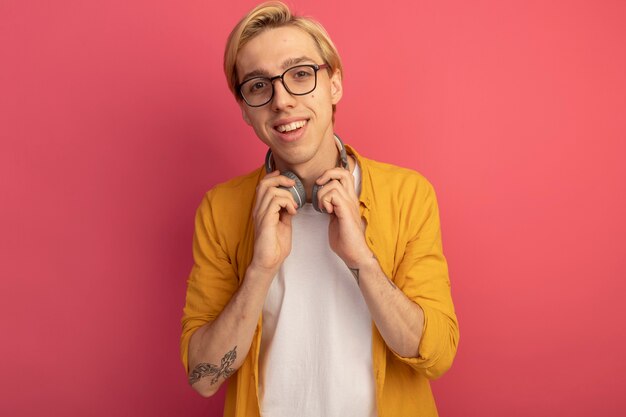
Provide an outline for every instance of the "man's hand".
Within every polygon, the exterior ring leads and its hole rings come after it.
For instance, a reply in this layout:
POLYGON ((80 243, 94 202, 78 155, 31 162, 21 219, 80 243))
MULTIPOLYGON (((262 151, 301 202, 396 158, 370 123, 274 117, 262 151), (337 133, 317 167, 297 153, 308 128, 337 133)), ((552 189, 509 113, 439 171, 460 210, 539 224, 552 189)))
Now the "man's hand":
POLYGON ((278 186, 290 187, 294 185, 294 181, 284 176, 280 175, 279 171, 274 171, 263 178, 257 187, 255 206, 253 210, 253 216, 255 227, 255 240, 253 257, 250 267, 259 269, 273 276, 290 252, 292 235, 291 218, 297 211, 297 206, 289 191, 278 186))
POLYGON ((255 237, 253 259, 246 271, 243 281, 216 319, 197 329, 190 339, 189 346, 189 381, 198 392, 205 396, 214 395, 222 383, 234 373, 244 362, 248 354, 269 287, 279 267, 291 249, 291 218, 296 212, 296 205, 289 191, 277 187, 282 186, 288 187, 294 185, 292 180, 275 171, 267 175, 259 184, 256 191, 256 201, 252 212, 255 228, 255 237))
POLYGON ((318 192, 318 202, 331 216, 329 227, 329 240, 331 248, 346 263, 362 293, 371 315, 387 346, 400 356, 413 358, 419 355, 419 347, 424 327, 424 313, 420 306, 411 300, 385 275, 374 255, 367 245, 365 237, 365 225, 360 215, 359 202, 355 189, 353 176, 347 169, 335 168, 327 171, 317 180, 317 184, 325 184, 318 192))
POLYGON ((315 183, 322 185, 317 194, 319 207, 324 209, 331 216, 329 227, 329 241, 331 249, 344 261, 349 268, 356 268, 362 263, 370 260, 374 256, 366 244, 364 232, 366 226, 360 215, 359 202, 355 189, 354 179, 352 173, 346 169, 337 167, 326 171, 315 183))

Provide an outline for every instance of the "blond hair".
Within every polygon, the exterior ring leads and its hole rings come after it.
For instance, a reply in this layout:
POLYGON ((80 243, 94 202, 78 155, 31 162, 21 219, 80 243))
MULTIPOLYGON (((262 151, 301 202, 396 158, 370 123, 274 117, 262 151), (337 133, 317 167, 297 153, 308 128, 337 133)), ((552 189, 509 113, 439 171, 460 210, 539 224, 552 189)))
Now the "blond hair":
MULTIPOLYGON (((266 30, 287 26, 299 28, 310 35, 314 41, 323 60, 328 66, 328 70, 331 75, 338 70, 342 74, 342 64, 336 48, 323 26, 313 18, 293 15, 287 5, 279 1, 270 1, 259 5, 242 18, 229 35, 224 54, 224 70, 229 88, 238 100, 241 99, 237 90, 238 80, 236 68, 236 61, 239 51, 254 37, 266 30)), ((333 106, 333 113, 336 107, 333 106)))

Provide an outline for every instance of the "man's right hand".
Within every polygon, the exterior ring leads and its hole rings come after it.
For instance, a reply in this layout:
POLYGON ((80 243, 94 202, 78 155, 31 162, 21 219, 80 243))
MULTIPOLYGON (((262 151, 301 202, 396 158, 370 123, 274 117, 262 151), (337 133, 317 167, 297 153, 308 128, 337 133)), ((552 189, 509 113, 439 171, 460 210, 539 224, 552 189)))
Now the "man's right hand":
POLYGON ((253 257, 250 267, 266 272, 273 277, 284 260, 290 254, 292 238, 291 219, 297 212, 297 206, 295 201, 288 190, 279 187, 290 187, 294 185, 294 181, 282 175, 277 170, 266 175, 260 182, 256 190, 256 200, 253 212, 253 218, 255 226, 255 240, 253 257))
POLYGON ((276 171, 267 175, 259 184, 256 191, 256 202, 252 213, 255 226, 255 238, 253 258, 245 274, 244 280, 217 318, 201 327, 191 336, 189 344, 189 380, 193 387, 203 396, 213 396, 225 380, 243 364, 248 354, 269 287, 281 264, 290 252, 292 238, 291 219, 296 213, 296 203, 288 190, 280 188, 294 186, 294 181, 281 175, 276 171))

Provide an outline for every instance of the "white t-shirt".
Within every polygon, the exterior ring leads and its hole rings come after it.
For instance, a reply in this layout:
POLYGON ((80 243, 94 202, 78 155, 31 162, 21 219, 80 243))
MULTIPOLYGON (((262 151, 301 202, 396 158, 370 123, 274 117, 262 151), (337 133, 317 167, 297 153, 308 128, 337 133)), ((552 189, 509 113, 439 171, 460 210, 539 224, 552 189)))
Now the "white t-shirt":
MULTIPOLYGON (((311 204, 305 204, 292 219, 292 249, 271 285, 263 309, 263 326, 259 368, 260 373, 259 390, 261 416, 266 417, 376 417, 375 390, 372 362, 372 325, 370 313, 354 278, 345 264, 330 248, 328 241, 328 228, 329 216, 315 211, 311 204)), ((361 181, 358 165, 354 171, 356 185, 361 181)))

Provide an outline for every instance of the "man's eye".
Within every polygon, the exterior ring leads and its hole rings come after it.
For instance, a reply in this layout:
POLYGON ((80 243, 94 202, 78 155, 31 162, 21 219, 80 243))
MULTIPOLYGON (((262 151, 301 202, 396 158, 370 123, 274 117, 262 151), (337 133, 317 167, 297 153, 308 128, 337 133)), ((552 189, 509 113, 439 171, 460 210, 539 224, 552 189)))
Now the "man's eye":
POLYGON ((300 70, 295 73, 294 78, 305 78, 312 75, 309 71, 304 70, 300 70))
POLYGON ((264 81, 257 81, 250 83, 250 86, 249 91, 253 93, 258 92, 266 88, 267 87, 267 83, 264 81))

